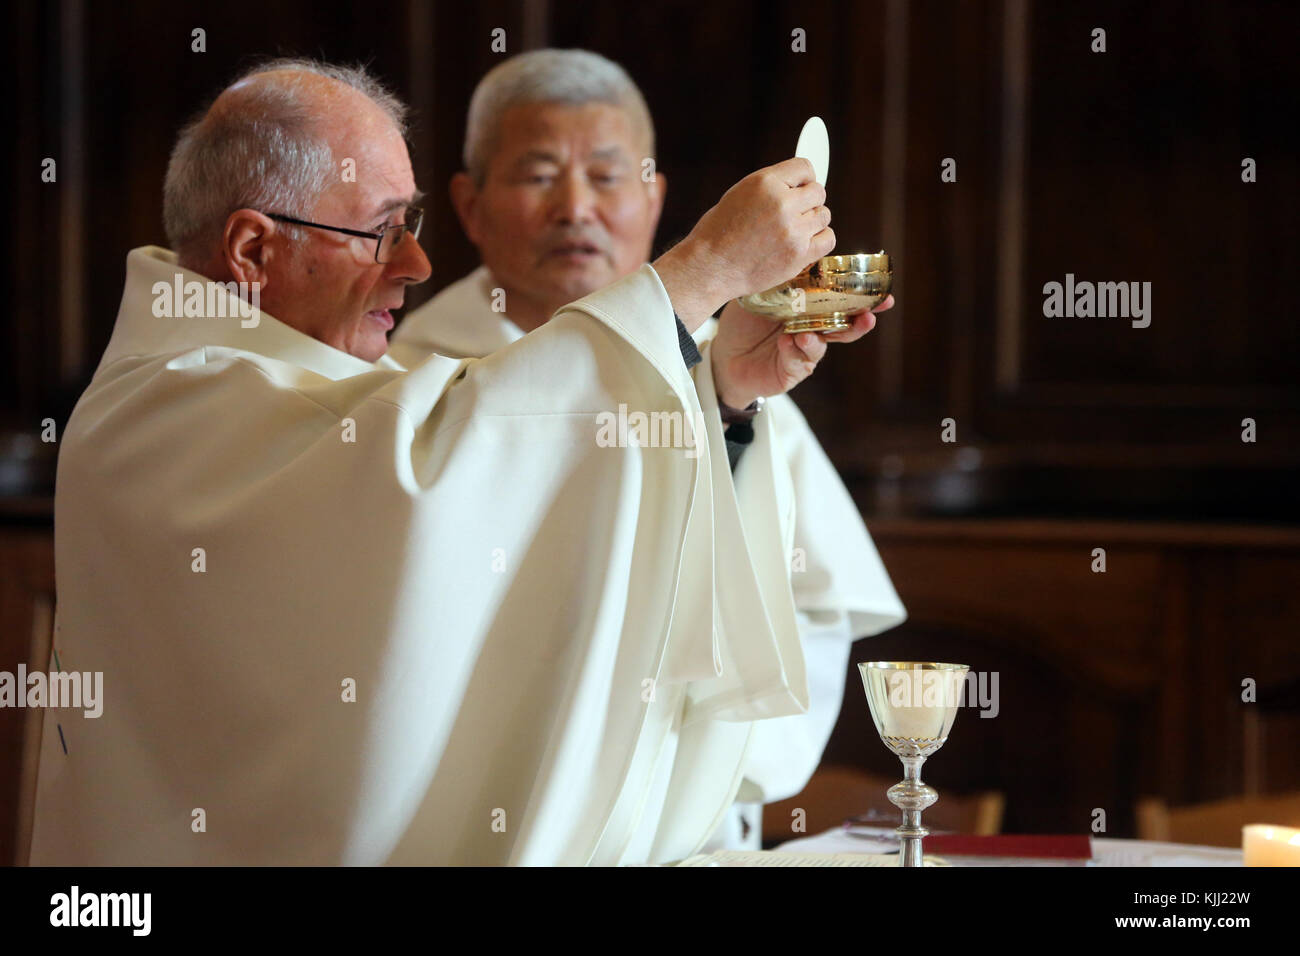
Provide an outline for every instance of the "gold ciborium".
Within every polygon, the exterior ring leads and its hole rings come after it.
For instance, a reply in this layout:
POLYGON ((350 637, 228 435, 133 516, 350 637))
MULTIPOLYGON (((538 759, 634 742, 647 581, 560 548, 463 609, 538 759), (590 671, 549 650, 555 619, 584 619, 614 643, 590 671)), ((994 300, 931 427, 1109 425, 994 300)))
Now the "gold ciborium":
POLYGON ((740 297, 737 302, 749 312, 782 320, 785 333, 842 331, 851 328, 854 314, 873 308, 889 295, 892 284, 892 270, 889 256, 883 250, 874 254, 833 255, 816 260, 791 280, 769 290, 740 297))
POLYGON ((883 743, 904 762, 904 779, 887 790, 888 799, 903 812, 903 825, 897 829, 901 837, 899 866, 922 866, 922 840, 929 832, 920 822, 921 812, 938 801, 937 791, 921 781, 920 770, 924 760, 940 748, 947 739, 956 715, 968 666, 955 664, 922 662, 865 662, 859 666, 872 718, 883 743))

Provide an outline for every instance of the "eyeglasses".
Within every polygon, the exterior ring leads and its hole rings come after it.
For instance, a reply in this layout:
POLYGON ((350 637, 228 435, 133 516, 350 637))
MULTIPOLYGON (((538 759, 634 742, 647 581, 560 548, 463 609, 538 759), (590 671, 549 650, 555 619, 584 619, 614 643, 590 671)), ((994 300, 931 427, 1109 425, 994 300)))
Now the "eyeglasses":
POLYGON ((411 233, 412 238, 418 240, 424 214, 423 208, 411 205, 405 208, 404 223, 395 225, 384 225, 379 231, 374 233, 321 224, 273 213, 265 213, 269 218, 290 224, 333 231, 356 237, 376 240, 375 255, 375 263, 385 264, 390 261, 395 250, 407 232, 411 233))

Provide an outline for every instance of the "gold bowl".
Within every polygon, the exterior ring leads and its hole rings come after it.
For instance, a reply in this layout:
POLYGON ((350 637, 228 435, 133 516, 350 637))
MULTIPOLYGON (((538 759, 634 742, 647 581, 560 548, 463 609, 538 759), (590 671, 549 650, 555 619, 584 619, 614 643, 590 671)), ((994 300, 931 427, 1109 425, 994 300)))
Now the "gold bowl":
POLYGON ((837 255, 824 257, 812 263, 791 280, 769 290, 740 297, 737 301, 747 311, 783 321, 783 331, 791 334, 813 331, 842 331, 851 328, 854 314, 873 308, 889 295, 892 284, 892 270, 889 256, 883 250, 874 254, 837 255))

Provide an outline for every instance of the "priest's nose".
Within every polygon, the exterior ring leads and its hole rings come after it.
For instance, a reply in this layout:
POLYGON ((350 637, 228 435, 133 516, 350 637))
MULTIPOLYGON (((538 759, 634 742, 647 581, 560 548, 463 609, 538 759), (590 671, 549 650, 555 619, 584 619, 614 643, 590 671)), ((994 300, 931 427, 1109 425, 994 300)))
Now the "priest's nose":
POLYGON ((581 223, 590 221, 594 218, 596 195, 582 170, 572 170, 565 175, 557 177, 553 199, 553 216, 559 223, 581 223))
POLYGON ((389 279, 410 284, 418 284, 428 279, 431 274, 431 265, 419 242, 408 233, 405 233, 395 248, 393 256, 386 266, 385 275, 389 279))

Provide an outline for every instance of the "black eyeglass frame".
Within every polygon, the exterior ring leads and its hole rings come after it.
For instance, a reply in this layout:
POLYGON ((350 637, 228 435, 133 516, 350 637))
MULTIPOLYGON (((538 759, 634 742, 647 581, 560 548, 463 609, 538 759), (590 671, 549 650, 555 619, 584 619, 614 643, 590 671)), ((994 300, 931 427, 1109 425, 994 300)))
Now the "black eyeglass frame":
MULTIPOLYGON (((411 213, 417 214, 417 220, 413 227, 409 222, 393 225, 385 225, 379 232, 374 233, 312 222, 276 213, 263 213, 270 218, 280 222, 307 227, 323 229, 361 238, 376 239, 375 260, 376 264, 387 264, 380 261, 379 255, 385 233, 395 229, 403 229, 409 231, 414 239, 418 240, 424 217, 424 208, 409 204, 405 209, 408 219, 411 213)), ((394 241, 394 249, 401 241, 400 237, 394 241)))

